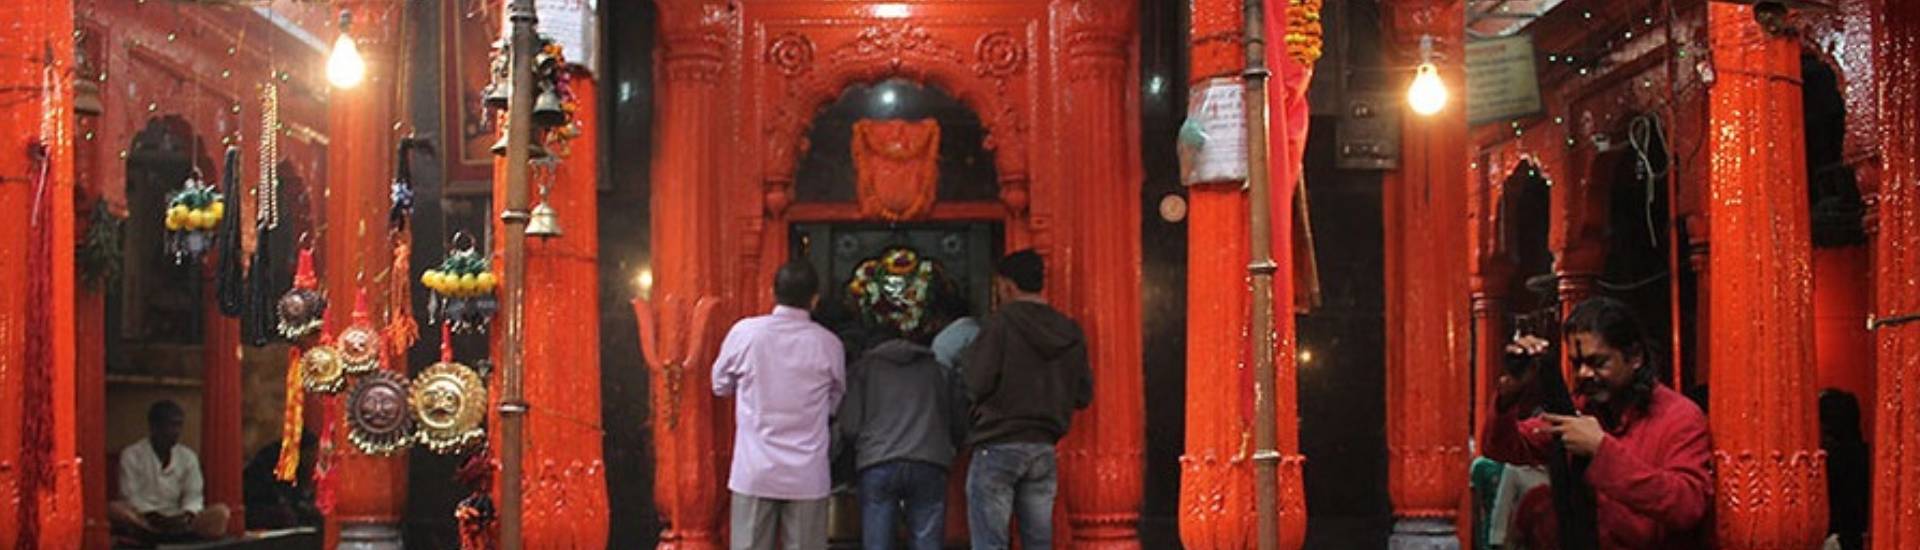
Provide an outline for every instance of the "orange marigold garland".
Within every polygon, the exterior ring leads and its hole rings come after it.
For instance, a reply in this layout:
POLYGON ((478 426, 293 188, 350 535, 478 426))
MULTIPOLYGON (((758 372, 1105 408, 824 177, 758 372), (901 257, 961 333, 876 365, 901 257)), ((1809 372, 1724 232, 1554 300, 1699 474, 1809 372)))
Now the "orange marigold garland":
POLYGON ((1321 23, 1322 0, 1289 0, 1287 6, 1287 30, 1285 36, 1285 41, 1288 53, 1298 64, 1310 66, 1321 57, 1323 50, 1323 31, 1321 23))

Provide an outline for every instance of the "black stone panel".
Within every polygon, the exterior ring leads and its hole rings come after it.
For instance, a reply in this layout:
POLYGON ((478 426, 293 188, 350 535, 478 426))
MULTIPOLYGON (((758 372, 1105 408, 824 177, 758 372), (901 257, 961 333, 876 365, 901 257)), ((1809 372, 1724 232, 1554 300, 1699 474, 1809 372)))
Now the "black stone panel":
POLYGON ((653 497, 653 462, 647 370, 638 341, 636 320, 629 301, 638 294, 635 280, 640 270, 650 264, 650 181, 654 141, 654 70, 657 11, 653 2, 603 2, 603 133, 599 215, 600 328, 603 449, 609 508, 609 549, 654 548, 662 526, 653 497))

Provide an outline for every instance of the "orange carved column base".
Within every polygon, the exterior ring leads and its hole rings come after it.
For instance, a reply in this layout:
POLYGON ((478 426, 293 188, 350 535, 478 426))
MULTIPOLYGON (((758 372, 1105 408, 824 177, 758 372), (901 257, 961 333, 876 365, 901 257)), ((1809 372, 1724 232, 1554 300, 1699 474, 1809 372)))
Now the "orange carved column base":
POLYGON ((1723 549, 1814 548, 1826 533, 1824 452, 1820 452, 1812 342, 1810 239, 1801 120, 1779 114, 1801 112, 1798 41, 1766 34, 1754 21, 1751 7, 1716 3, 1709 6, 1708 27, 1718 79, 1709 92, 1711 174, 1709 200, 1713 300, 1710 305, 1712 318, 1741 320, 1720 325, 1709 345, 1716 362, 1739 367, 1716 369, 1710 381, 1718 541, 1723 549))
MULTIPOLYGON (((1874 245, 1874 294, 1871 312, 1879 320, 1920 313, 1920 287, 1911 282, 1920 277, 1920 157, 1920 83, 1920 16, 1908 2, 1881 0, 1872 3, 1879 14, 1873 41, 1882 118, 1880 141, 1882 171, 1874 245)), ((1880 325, 1874 332, 1878 375, 1876 400, 1880 409, 1875 426, 1872 538, 1875 548, 1908 548, 1920 546, 1920 422, 1914 413, 1920 409, 1920 322, 1880 325)))

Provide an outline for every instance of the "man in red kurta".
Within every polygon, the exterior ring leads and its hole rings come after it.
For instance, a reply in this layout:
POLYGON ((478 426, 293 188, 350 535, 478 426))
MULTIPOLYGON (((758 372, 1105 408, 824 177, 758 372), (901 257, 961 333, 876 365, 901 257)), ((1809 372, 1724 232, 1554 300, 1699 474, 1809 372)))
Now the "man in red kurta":
MULTIPOLYGON (((1535 413, 1539 399, 1531 371, 1501 377, 1499 402, 1486 421, 1484 454, 1507 463, 1540 464, 1549 459, 1554 438, 1560 439, 1569 455, 1592 459, 1584 475, 1594 491, 1600 548, 1644 550, 1707 548, 1707 517, 1712 505, 1711 450, 1707 420, 1700 409, 1681 394, 1659 383, 1649 337, 1629 306, 1609 298, 1596 298, 1579 304, 1568 317, 1563 330, 1569 358, 1576 367, 1575 403, 1581 413, 1571 416, 1535 413)), ((1553 505, 1544 488, 1522 498, 1512 531, 1527 548, 1558 549, 1553 505)), ((1507 348, 1510 354, 1536 355, 1553 351, 1547 340, 1523 335, 1507 348)))

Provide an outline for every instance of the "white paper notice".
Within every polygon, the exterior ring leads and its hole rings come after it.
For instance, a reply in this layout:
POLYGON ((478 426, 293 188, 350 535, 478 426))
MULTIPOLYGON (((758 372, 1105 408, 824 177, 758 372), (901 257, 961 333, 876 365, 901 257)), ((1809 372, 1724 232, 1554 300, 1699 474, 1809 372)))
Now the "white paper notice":
POLYGON ((1187 185, 1246 180, 1248 173, 1248 163, 1245 88, 1238 80, 1230 78, 1217 78, 1209 81, 1193 94, 1188 114, 1190 123, 1205 134, 1201 146, 1193 156, 1184 181, 1187 185))
MULTIPOLYGON (((538 23, 536 29, 539 34, 551 38, 561 44, 564 56, 570 63, 584 67, 591 71, 597 71, 597 0, 536 0, 535 6, 538 23)), ((511 23, 503 18, 503 36, 508 36, 511 23)))

